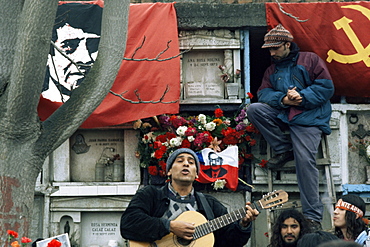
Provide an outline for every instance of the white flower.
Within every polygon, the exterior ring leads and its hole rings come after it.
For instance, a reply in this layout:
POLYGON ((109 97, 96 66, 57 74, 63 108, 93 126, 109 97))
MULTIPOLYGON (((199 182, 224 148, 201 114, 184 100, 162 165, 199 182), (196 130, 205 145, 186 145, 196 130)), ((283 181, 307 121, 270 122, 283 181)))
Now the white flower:
POLYGON ((228 126, 231 124, 231 120, 230 119, 226 119, 222 122, 228 126))
POLYGON ((366 149, 366 154, 369 160, 370 158, 370 145, 368 145, 366 149))
POLYGON ((186 126, 181 126, 177 128, 176 133, 180 136, 184 136, 186 131, 187 131, 188 127, 186 126))
POLYGON ((195 140, 194 136, 188 136, 187 138, 189 142, 193 142, 195 140))
POLYGON ((223 189, 226 183, 227 183, 226 180, 223 179, 219 180, 221 179, 217 179, 213 184, 213 186, 214 190, 223 189))
POLYGON ((155 141, 156 136, 155 136, 153 132, 148 132, 150 133, 145 134, 143 138, 142 139, 143 143, 144 143, 146 144, 150 142, 155 141))
POLYGON ((210 123, 206 123, 205 126, 206 130, 209 131, 213 131, 215 129, 216 125, 216 123, 212 122, 208 122, 210 123))
POLYGON ((201 124, 206 124, 206 116, 203 114, 199 114, 198 118, 199 120, 199 122, 203 123, 201 124))
POLYGON ((246 123, 244 124, 249 125, 249 121, 246 117, 243 121, 243 123, 246 123))
POLYGON ((177 138, 172 138, 169 143, 171 147, 176 147, 180 146, 182 142, 182 138, 180 137, 175 137, 177 138))

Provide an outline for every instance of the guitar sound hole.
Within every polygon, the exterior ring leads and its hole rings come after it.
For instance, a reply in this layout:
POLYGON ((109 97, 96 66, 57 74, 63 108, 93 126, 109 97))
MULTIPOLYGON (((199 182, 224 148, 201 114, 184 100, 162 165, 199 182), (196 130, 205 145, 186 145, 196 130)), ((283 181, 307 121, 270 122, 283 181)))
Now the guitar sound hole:
POLYGON ((190 240, 186 240, 182 238, 178 237, 177 236, 177 241, 180 245, 187 246, 193 241, 190 240))

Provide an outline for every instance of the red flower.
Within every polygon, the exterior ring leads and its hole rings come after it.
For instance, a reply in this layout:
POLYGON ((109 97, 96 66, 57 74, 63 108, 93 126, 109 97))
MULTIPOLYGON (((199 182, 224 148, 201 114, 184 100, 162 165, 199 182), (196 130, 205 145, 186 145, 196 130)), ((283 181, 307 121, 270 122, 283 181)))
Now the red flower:
POLYGON ((32 240, 26 237, 22 237, 21 239, 21 243, 28 243, 32 242, 32 240))
POLYGON ((253 159, 254 155, 253 157, 253 154, 245 154, 244 157, 246 159, 253 159))
POLYGON ((187 140, 189 139, 184 139, 181 144, 181 148, 190 148, 191 147, 191 143, 187 140))
POLYGON ((238 160, 238 164, 239 166, 243 164, 245 160, 243 156, 239 155, 238 160))
POLYGON ((185 132, 185 136, 194 136, 197 132, 196 128, 192 127, 188 127, 188 128, 185 132))
POLYGON ((167 132, 166 135, 166 140, 171 140, 172 138, 176 138, 177 137, 176 134, 169 132, 167 132))
POLYGON ((163 145, 160 147, 160 148, 155 151, 154 156, 155 158, 159 160, 160 159, 161 159, 166 152, 167 151, 167 147, 163 145))
POLYGON ((157 166, 149 166, 148 169, 149 174, 154 176, 158 175, 158 171, 157 166))
POLYGON ((220 76, 221 80, 225 82, 228 82, 230 79, 229 75, 226 73, 221 75, 220 76))
POLYGON ((156 137, 156 141, 158 141, 162 143, 166 142, 167 140, 167 136, 165 135, 159 135, 156 137))
POLYGON ((252 139, 249 144, 251 145, 249 146, 254 146, 256 144, 256 140, 254 139, 252 139))
POLYGON ((246 131, 252 133, 259 133, 259 131, 251 124, 246 127, 246 131))
POLYGON ((166 176, 166 172, 162 170, 161 171, 160 169, 159 174, 161 177, 165 177, 166 176))
POLYGON ((18 238, 18 233, 14 231, 10 230, 7 230, 7 234, 11 236, 13 238, 18 238))
POLYGON ((159 141, 155 141, 154 144, 154 149, 158 149, 161 148, 162 144, 163 143, 159 141))
POLYGON ((261 168, 265 168, 268 161, 263 159, 262 159, 260 163, 258 164, 261 168))
POLYGON ((179 116, 176 116, 174 115, 170 117, 170 121, 172 124, 176 129, 181 126, 182 126, 187 122, 183 117, 179 116))
POLYGON ((221 108, 216 108, 218 109, 215 109, 214 113, 216 118, 219 118, 223 116, 223 112, 221 108))
POLYGON ((248 92, 247 91, 248 98, 251 99, 254 97, 252 93, 248 92))
POLYGON ((51 240, 48 244, 47 247, 59 247, 63 244, 60 242, 55 239, 51 240))
POLYGON ((166 171, 166 162, 162 160, 160 160, 159 163, 159 165, 163 171, 166 171))
POLYGON ((208 146, 212 142, 213 138, 211 134, 207 131, 198 134, 193 142, 195 146, 200 147, 203 145, 208 146))

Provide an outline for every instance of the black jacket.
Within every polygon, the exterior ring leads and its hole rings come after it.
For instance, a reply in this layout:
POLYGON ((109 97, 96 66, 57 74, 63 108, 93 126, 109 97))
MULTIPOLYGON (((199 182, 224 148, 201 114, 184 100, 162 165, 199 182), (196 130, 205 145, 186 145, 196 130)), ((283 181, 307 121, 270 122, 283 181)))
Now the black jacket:
MULTIPOLYGON (((123 238, 142 242, 153 242, 160 239, 170 233, 166 226, 167 220, 161 218, 169 206, 169 200, 167 196, 168 187, 166 185, 159 189, 153 186, 147 186, 137 191, 136 195, 132 199, 129 205, 121 217, 120 230, 123 238)), ((230 246, 237 247, 245 245, 249 239, 251 234, 251 223, 247 228, 242 229, 238 221, 237 221, 214 232, 215 240, 215 247, 226 247, 230 246)), ((209 195, 204 195, 215 217, 216 218, 227 213, 227 209, 216 199, 209 195)), ((207 218, 204 208, 199 198, 199 194, 195 191, 195 195, 198 207, 198 211, 207 218)))

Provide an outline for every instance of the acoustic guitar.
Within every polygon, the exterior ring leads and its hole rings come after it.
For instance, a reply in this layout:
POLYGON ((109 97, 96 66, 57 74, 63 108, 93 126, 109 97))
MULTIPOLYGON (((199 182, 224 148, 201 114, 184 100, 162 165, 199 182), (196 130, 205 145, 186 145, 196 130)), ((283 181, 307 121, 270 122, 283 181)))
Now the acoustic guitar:
MULTIPOLYGON (((245 216, 246 208, 244 207, 209 221, 201 214, 195 211, 188 211, 184 212, 176 218, 176 221, 182 221, 196 223, 195 232, 192 240, 186 240, 178 237, 172 233, 165 236, 161 239, 151 243, 134 241, 130 240, 128 245, 131 247, 196 247, 214 246, 214 241, 213 232, 236 221, 241 219, 245 216)), ((288 194, 282 190, 271 192, 263 196, 260 200, 253 202, 250 206, 260 211, 263 209, 272 209, 288 201, 288 194)))

